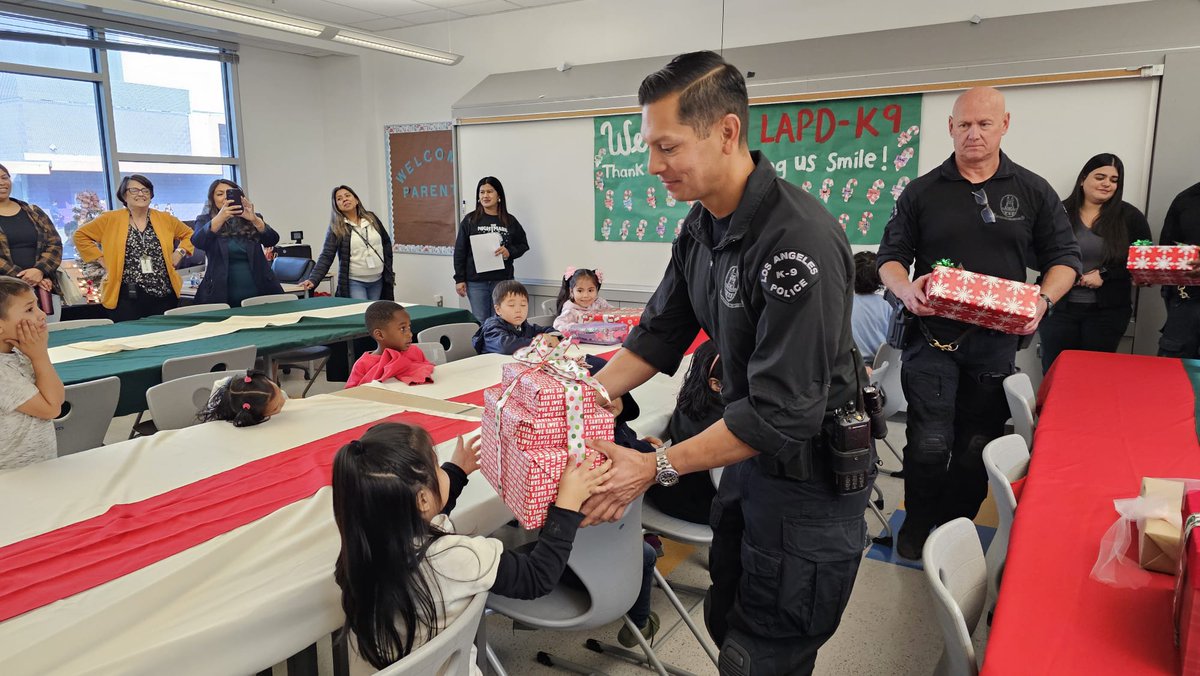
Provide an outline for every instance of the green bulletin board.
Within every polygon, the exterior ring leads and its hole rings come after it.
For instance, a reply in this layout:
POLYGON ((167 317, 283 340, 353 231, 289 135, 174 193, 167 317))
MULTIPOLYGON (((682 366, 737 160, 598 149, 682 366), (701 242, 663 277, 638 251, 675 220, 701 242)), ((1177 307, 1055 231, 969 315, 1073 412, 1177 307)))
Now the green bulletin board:
MULTIPOLYGON (((778 175, 818 197, 843 226, 851 244, 878 244, 896 198, 917 174, 921 108, 921 95, 898 96, 756 106, 750 107, 749 147, 763 152, 775 165, 778 175)), ((670 197, 657 178, 647 172, 648 150, 640 136, 640 115, 594 117, 594 155, 595 237, 596 241, 669 242, 676 237, 690 205, 670 197)))

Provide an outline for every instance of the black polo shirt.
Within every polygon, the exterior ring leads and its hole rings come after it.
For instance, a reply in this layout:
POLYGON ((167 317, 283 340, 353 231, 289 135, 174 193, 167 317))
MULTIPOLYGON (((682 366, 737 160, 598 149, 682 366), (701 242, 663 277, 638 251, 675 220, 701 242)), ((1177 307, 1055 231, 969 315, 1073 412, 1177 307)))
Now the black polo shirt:
POLYGON ((1200 182, 1181 192, 1172 202, 1165 217, 1159 243, 1163 245, 1185 244, 1200 245, 1200 182))
MULTIPOLYGON (((946 257, 967 270, 1012 280, 1026 281, 1028 268, 1044 272, 1056 265, 1065 265, 1080 273, 1080 253, 1069 219, 1060 199, 1046 180, 1013 162, 1001 151, 999 167, 993 176, 980 184, 972 184, 959 173, 953 153, 941 166, 914 180, 902 193, 887 225, 878 251, 877 266, 895 261, 907 268, 915 263, 914 278, 931 272, 935 261, 946 257), (986 223, 973 192, 983 190, 995 219, 994 223, 986 223)), ((965 330, 966 324, 938 318, 930 318, 929 326, 965 330)))
POLYGON ((866 385, 860 359, 854 356, 850 321, 853 298, 854 265, 843 229, 815 197, 779 179, 769 159, 754 151, 755 168, 720 240, 712 238, 722 228, 700 203, 694 205, 676 242, 662 280, 624 346, 661 371, 672 375, 699 328, 705 329, 721 354, 724 419, 731 433, 760 453, 788 462, 817 436, 828 412, 856 398, 856 376, 866 385))

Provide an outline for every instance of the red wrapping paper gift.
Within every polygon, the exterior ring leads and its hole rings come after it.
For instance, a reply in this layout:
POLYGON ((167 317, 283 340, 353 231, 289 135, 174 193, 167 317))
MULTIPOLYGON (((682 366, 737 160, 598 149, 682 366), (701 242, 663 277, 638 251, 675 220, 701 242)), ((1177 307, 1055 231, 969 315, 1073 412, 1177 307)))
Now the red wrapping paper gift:
MULTIPOLYGON (((500 411, 502 432, 505 437, 514 436, 520 443, 521 448, 566 447, 568 430, 565 408, 560 412, 548 412, 541 409, 529 409, 510 397, 500 411)), ((583 414, 583 439, 612 439, 615 420, 608 410, 593 405, 593 409, 583 414)), ((484 395, 485 416, 494 414, 497 409, 497 403, 503 392, 503 386, 486 389, 484 395)))
MULTIPOLYGON (((524 407, 512 397, 507 400, 497 417, 496 404, 504 388, 496 387, 485 391, 485 411, 482 417, 480 468, 485 478, 497 491, 523 528, 539 528, 544 522, 547 509, 556 499, 560 477, 570 457, 566 442, 567 421, 564 410, 549 417, 524 407), (553 436, 560 439, 559 443, 530 445, 522 440, 521 428, 532 429, 551 421, 558 427, 553 436)), ((597 407, 585 414, 585 437, 612 441, 614 424, 612 415, 604 409, 597 407)), ((599 465, 607 459, 603 454, 593 453, 591 466, 599 465)))
POLYGON ((545 372, 520 362, 513 362, 502 365, 501 389, 508 388, 515 380, 520 380, 510 395, 510 401, 520 404, 526 409, 548 415, 552 414, 559 417, 565 415, 566 407, 566 399, 562 382, 545 372))
POLYGON ((1200 525, 1200 490, 1189 490, 1185 495, 1182 508, 1183 524, 1183 540, 1179 558, 1174 601, 1175 626, 1175 641, 1180 653, 1181 673, 1188 676, 1200 676, 1200 606, 1197 602, 1197 595, 1200 590, 1200 530, 1194 527, 1200 525))
POLYGON ((939 264, 935 266, 926 287, 927 303, 939 316, 1005 332, 1012 333, 1029 323, 1036 315, 1040 289, 1038 285, 1009 280, 939 264))
POLYGON ((621 323, 631 327, 638 325, 643 312, 642 308, 612 309, 586 313, 581 314, 581 322, 590 322, 621 323))
POLYGON ((1200 280, 1185 273, 1189 263, 1200 258, 1200 247, 1189 245, 1166 246, 1134 245, 1128 249, 1127 269, 1135 283, 1146 285, 1190 286, 1200 284, 1200 280))

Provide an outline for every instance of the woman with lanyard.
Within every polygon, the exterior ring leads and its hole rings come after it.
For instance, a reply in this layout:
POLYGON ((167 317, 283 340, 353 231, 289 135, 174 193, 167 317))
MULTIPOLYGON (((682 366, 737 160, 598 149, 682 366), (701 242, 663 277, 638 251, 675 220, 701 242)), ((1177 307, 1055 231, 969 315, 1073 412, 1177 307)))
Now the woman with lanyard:
POLYGON ((364 208, 355 192, 346 185, 335 187, 331 195, 332 208, 330 222, 322 251, 311 274, 300 286, 312 290, 323 280, 331 266, 334 256, 338 256, 339 268, 336 289, 336 296, 367 300, 394 300, 394 279, 391 240, 385 228, 377 216, 364 208))
POLYGON ((276 245, 281 237, 265 221, 238 185, 228 179, 218 179, 210 185, 204 210, 196 219, 192 243, 206 252, 207 264, 204 276, 196 293, 195 304, 226 303, 232 307, 239 307, 245 299, 259 295, 282 294, 283 290, 266 259, 263 248, 276 245))
POLYGON ((122 179, 117 191, 117 198, 127 208, 106 212, 79 228, 74 235, 74 241, 83 262, 99 261, 107 273, 101 292, 101 302, 115 322, 137 319, 160 314, 177 306, 182 283, 174 268, 182 258, 194 250, 191 242, 192 230, 171 214, 149 208, 154 195, 153 183, 143 175, 134 174, 122 179))
POLYGON ((48 293, 61 294, 56 277, 62 255, 62 244, 60 236, 51 219, 37 206, 12 198, 13 179, 6 167, 0 164, 0 274, 20 278, 38 290, 39 303, 47 314, 53 314, 53 308, 44 306, 48 293))

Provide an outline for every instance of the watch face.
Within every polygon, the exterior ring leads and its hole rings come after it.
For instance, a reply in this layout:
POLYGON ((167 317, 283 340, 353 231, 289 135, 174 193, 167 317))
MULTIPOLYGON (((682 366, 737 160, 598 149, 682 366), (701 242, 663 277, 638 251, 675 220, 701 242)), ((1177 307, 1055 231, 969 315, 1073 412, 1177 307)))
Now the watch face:
POLYGON ((679 480, 679 474, 675 471, 671 469, 663 469, 658 472, 656 478, 658 484, 668 487, 676 485, 679 480))

